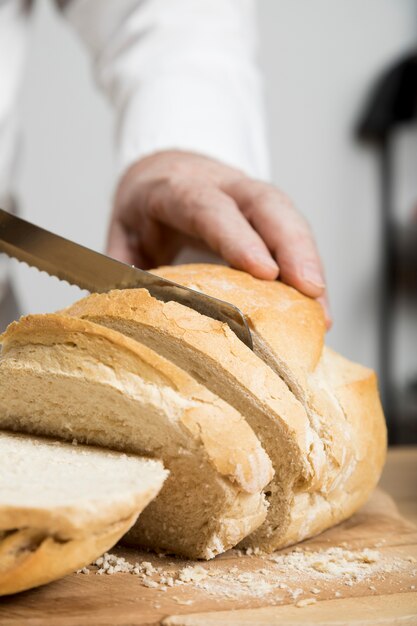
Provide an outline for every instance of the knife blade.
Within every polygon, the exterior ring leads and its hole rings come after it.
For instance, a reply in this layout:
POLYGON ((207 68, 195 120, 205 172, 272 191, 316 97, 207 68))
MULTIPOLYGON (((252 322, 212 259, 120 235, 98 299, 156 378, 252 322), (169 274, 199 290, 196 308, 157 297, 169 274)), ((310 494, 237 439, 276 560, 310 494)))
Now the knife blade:
POLYGON ((220 300, 121 262, 64 238, 0 209, 0 251, 19 260, 88 291, 101 293, 116 289, 145 288, 154 297, 165 302, 174 301, 191 308, 204 315, 228 324, 231 329, 249 348, 253 349, 252 337, 245 316, 239 308, 227 302, 220 300))

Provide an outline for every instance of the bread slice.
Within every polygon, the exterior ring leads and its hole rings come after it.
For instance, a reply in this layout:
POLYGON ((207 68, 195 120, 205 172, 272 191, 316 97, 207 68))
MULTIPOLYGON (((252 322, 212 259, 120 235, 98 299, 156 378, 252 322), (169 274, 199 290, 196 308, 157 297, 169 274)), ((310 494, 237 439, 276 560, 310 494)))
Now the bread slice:
MULTIPOLYGON (((242 272, 221 266, 209 265, 185 265, 154 270, 159 275, 235 304, 246 314, 254 340, 255 352, 282 380, 295 397, 304 407, 310 426, 304 433, 312 443, 307 455, 309 462, 315 473, 311 480, 295 485, 292 493, 290 521, 278 545, 286 545, 303 539, 347 518, 365 501, 378 480, 384 463, 386 451, 386 428, 378 391, 375 373, 371 370, 351 362, 324 346, 325 327, 322 310, 319 304, 280 282, 262 281, 242 272), (322 449, 315 444, 317 436, 322 443, 322 449), (313 430, 316 437, 311 436, 313 430)), ((296 455, 293 462, 305 462, 296 455)), ((291 419, 288 413, 283 419, 291 419)))
POLYGON ((257 435, 272 461, 276 474, 265 490, 269 503, 268 514, 264 524, 251 535, 251 542, 265 550, 273 550, 281 545, 291 521, 291 506, 294 490, 305 488, 319 476, 324 462, 323 443, 312 428, 302 404, 297 400, 285 384, 272 370, 238 339, 228 326, 205 316, 175 302, 162 302, 153 298, 144 289, 132 289, 88 296, 66 309, 63 313, 97 323, 116 330, 148 346, 186 371, 214 393, 235 407, 246 419, 257 435))
POLYGON ((52 581, 88 564, 114 545, 132 526, 140 513, 159 491, 168 473, 159 462, 102 450, 0 431, 0 595, 11 594, 52 581))
POLYGON ((250 427, 237 411, 203 387, 190 376, 147 347, 115 331, 84 320, 61 315, 36 315, 24 318, 10 326, 2 337, 3 348, 0 363, 0 427, 14 430, 55 436, 71 440, 75 436, 79 441, 161 458, 171 473, 160 494, 146 510, 128 536, 130 542, 156 549, 163 549, 194 558, 210 558, 237 543, 264 521, 267 507, 262 489, 272 478, 271 462, 250 427))

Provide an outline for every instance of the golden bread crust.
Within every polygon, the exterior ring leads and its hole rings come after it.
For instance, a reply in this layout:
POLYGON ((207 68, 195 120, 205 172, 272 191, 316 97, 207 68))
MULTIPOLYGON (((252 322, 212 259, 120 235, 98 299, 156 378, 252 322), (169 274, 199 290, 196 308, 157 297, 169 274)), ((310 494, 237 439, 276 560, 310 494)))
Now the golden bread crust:
POLYGON ((66 541, 58 540, 52 536, 42 535, 36 530, 28 528, 16 531, 0 540, 0 596, 12 594, 45 584, 58 579, 76 570, 88 565, 116 544, 121 537, 127 532, 134 523, 137 517, 136 512, 126 519, 122 519, 94 534, 88 534, 81 538, 71 539, 66 541))

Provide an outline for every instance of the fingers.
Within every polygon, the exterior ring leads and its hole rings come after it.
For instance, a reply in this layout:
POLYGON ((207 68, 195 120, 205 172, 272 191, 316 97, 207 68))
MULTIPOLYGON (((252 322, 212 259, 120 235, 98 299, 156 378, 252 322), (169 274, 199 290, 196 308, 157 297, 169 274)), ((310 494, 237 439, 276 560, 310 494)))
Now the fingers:
POLYGON ((325 290, 325 281, 320 259, 310 228, 302 216, 296 211, 287 197, 278 190, 269 185, 255 181, 246 180, 232 186, 227 190, 237 202, 242 212, 264 241, 278 263, 281 280, 309 296, 315 298, 322 296, 325 290))
POLYGON ((115 215, 110 224, 106 248, 106 254, 115 259, 128 264, 141 268, 145 267, 145 262, 142 257, 134 231, 124 225, 115 215))
POLYGON ((129 234, 118 219, 113 219, 110 225, 106 247, 106 254, 116 259, 129 264, 133 264, 134 260, 134 255, 129 244, 129 234))
POLYGON ((121 261, 143 269, 147 269, 170 262, 175 255, 176 237, 162 232, 158 224, 148 217, 147 211, 152 185, 138 182, 138 177, 129 172, 122 180, 115 195, 113 214, 109 229, 106 252, 111 256, 121 261))
POLYGON ((252 227, 239 210, 234 200, 215 187, 196 185, 191 188, 188 183, 183 185, 176 183, 174 191, 171 187, 162 191, 164 198, 160 195, 157 201, 151 203, 151 217, 194 238, 202 240, 214 251, 234 267, 248 272, 257 277, 274 280, 278 274, 278 268, 262 238, 252 227))

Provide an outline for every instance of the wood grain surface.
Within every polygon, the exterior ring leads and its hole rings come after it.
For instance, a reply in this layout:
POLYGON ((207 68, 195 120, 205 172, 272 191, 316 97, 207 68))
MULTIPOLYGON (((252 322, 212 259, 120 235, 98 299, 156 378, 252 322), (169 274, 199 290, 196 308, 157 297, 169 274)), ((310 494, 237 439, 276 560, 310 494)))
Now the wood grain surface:
POLYGON ((416 600, 414 592, 404 593, 376 596, 365 596, 357 598, 352 598, 325 600, 301 610, 295 606, 266 607, 266 608, 209 613, 174 616, 163 621, 163 626, 295 626, 299 625, 344 626, 366 626, 411 625, 416 626, 416 600))
MULTIPOLYGON (((417 585, 417 531, 414 525, 400 514, 391 498, 378 489, 366 505, 349 520, 315 538, 301 544, 302 550, 321 551, 337 545, 349 550, 376 549, 386 563, 402 562, 400 571, 385 571, 348 586, 343 578, 320 579, 311 575, 311 571, 294 578, 290 572, 283 578, 286 588, 260 594, 250 585, 245 585, 232 597, 225 596, 221 585, 208 590, 191 583, 166 589, 144 587, 141 579, 131 574, 97 575, 74 574, 44 587, 10 597, 0 598, 0 626, 39 626, 46 624, 65 626, 95 625, 100 626, 157 625, 174 626, 202 626, 287 624, 293 626, 304 624, 322 624, 326 626, 417 625, 417 595, 414 589, 417 585), (295 606, 302 598, 315 603, 305 606, 295 606), (289 592, 295 589, 302 592, 296 599, 289 592)), ((398 500, 401 511, 413 518, 417 512, 417 448, 390 452, 382 483, 398 500)), ((262 556, 239 556, 236 551, 230 551, 212 561, 199 563, 215 579, 231 569, 239 577, 263 570, 268 580, 269 567, 273 571, 274 563, 262 556)), ((182 568, 196 563, 118 547, 112 551, 133 562, 146 560, 175 574, 182 568)))

